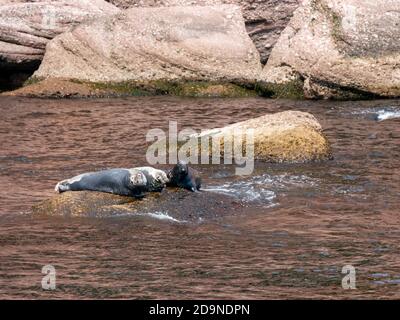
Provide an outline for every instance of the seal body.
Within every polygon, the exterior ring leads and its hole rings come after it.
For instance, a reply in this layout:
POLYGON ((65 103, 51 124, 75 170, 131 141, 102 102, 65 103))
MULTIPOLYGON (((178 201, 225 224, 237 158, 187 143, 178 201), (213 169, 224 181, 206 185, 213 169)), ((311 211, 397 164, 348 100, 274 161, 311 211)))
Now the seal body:
POLYGON ((147 180, 147 191, 152 192, 161 192, 166 186, 167 182, 169 182, 169 179, 167 175, 164 171, 156 169, 152 167, 136 167, 138 168, 133 168, 143 173, 145 176, 147 180))
POLYGON ((182 188, 189 190, 193 192, 200 190, 201 186, 201 179, 197 171, 189 167, 187 163, 180 160, 177 165, 170 171, 169 170, 168 175, 169 181, 167 185, 170 186, 182 188))
POLYGON ((84 190, 103 192, 115 194, 123 196, 142 197, 147 190, 147 179, 144 173, 139 170, 133 169, 112 169, 96 172, 85 173, 69 179, 61 181, 56 185, 55 190, 60 193, 67 191, 86 191, 84 190))

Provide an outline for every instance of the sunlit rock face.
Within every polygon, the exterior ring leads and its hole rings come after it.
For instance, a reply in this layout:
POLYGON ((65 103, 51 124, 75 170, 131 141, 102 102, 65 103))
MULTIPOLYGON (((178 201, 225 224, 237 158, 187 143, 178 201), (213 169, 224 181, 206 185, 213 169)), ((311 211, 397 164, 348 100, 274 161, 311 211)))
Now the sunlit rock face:
POLYGON ((49 42, 43 62, 33 77, 42 78, 63 78, 95 82, 154 81, 160 80, 175 81, 220 81, 254 83, 262 70, 258 53, 246 31, 240 8, 231 4, 206 7, 133 8, 112 16, 82 24, 72 30, 61 35, 49 42))
POLYGON ((83 21, 102 16, 119 12, 118 8, 102 0, 68 0, 26 1, 2 0, 0 3, 0 88, 4 87, 8 89, 20 86, 38 67, 44 55, 46 45, 51 39, 75 26, 83 21))
POLYGON ((400 60, 399 50, 400 46, 400 2, 392 0, 374 1, 352 0, 306 0, 303 5, 295 12, 294 16, 280 38, 273 50, 261 78, 265 85, 273 91, 276 86, 283 87, 291 86, 295 83, 302 82, 304 95, 309 98, 337 98, 341 99, 369 97, 398 97, 400 93, 400 71, 398 67, 400 60))
POLYGON ((51 39, 83 21, 100 16, 119 12, 118 8, 102 0, 70 0, 68 1, 36 1, 32 2, 22 1, 4 1, 0 2, 0 67, 12 66, 18 68, 26 67, 40 63, 44 54, 46 45, 51 39))
POLYGON ((302 0, 246 0, 242 1, 238 0, 108 0, 112 3, 121 8, 142 7, 186 6, 201 5, 199 6, 221 4, 235 4, 241 7, 245 20, 247 32, 255 44, 260 54, 261 61, 264 65, 267 61, 271 51, 279 36, 288 23, 294 11, 300 4, 302 0))
POLYGON ((313 115, 308 113, 296 111, 286 111, 281 113, 270 114, 237 123, 221 128, 205 131, 198 137, 205 136, 209 136, 220 141, 221 156, 225 156, 224 151, 225 143, 234 146, 237 141, 243 141, 240 153, 246 155, 249 151, 249 147, 245 145, 250 143, 249 137, 251 131, 254 154, 254 159, 271 162, 305 162, 331 159, 331 149, 328 141, 322 132, 322 127, 313 115))

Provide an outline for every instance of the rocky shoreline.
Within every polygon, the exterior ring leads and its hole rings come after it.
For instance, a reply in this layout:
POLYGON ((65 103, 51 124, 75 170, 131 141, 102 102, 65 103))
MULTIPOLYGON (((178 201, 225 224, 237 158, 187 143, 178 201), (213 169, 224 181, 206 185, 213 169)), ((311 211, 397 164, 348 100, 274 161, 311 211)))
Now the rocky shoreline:
POLYGON ((187 97, 202 97, 217 98, 224 97, 235 98, 252 97, 257 96, 257 93, 251 85, 242 86, 239 84, 231 83, 196 81, 175 82, 169 81, 149 81, 111 82, 89 82, 77 80, 51 78, 42 80, 30 79, 29 83, 18 89, 0 94, 4 96, 13 96, 43 98, 74 98, 78 99, 87 98, 110 98, 136 96, 146 96, 167 95, 187 97))
POLYGON ((17 87, 17 91, 2 93, 8 95, 64 98, 69 97, 104 97, 166 94, 196 97, 236 97, 258 95, 271 98, 314 99, 353 99, 392 98, 400 96, 399 44, 398 4, 386 0, 379 4, 357 0, 306 0, 301 5, 295 0, 257 2, 250 0, 241 2, 233 1, 152 1, 118 0, 107 2, 102 0, 29 2, 5 0, 0 5, 0 17, 4 18, 0 25, 0 83, 6 89, 17 87), (30 76, 21 89, 17 86, 30 76))

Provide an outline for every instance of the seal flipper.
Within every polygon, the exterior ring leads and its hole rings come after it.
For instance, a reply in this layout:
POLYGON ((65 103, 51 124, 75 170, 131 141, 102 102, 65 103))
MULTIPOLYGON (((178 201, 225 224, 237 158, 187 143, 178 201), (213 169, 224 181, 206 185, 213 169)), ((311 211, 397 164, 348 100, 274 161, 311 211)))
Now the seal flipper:
POLYGON ((55 191, 59 193, 63 193, 64 192, 69 191, 69 186, 68 186, 66 181, 62 181, 58 183, 57 184, 55 187, 55 191))
POLYGON ((202 183, 202 179, 200 177, 196 177, 195 179, 195 183, 197 191, 200 191, 202 183))

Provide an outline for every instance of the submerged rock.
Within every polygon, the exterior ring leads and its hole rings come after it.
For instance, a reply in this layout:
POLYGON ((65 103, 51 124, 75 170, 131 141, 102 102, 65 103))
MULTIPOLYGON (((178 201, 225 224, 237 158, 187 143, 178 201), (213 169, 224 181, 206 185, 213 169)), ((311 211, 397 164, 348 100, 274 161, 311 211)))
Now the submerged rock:
POLYGON ((261 87, 265 94, 279 96, 304 96, 308 98, 324 98, 349 99, 375 97, 395 97, 400 96, 400 74, 398 66, 400 59, 399 51, 400 47, 400 2, 391 0, 377 1, 349 0, 306 0, 296 12, 274 48, 261 77, 263 83, 261 87))
POLYGON ((122 83, 138 81, 206 81, 248 83, 254 83, 261 70, 258 52, 246 32, 242 15, 239 7, 230 5, 199 7, 138 8, 129 9, 119 14, 82 24, 72 30, 57 37, 48 43, 45 56, 41 65, 34 75, 37 79, 52 78, 71 79, 96 83, 122 83))
POLYGON ((62 0, 32 1, 6 1, 0 2, 0 70, 25 71, 29 71, 33 72, 38 66, 44 55, 46 45, 51 39, 83 21, 96 17, 112 14, 119 12, 118 8, 107 2, 102 0, 70 0, 66 1, 62 0))
POLYGON ((188 221, 195 222, 207 218, 217 218, 226 213, 226 207, 240 207, 241 205, 235 198, 215 193, 205 192, 199 192, 193 193, 185 190, 172 188, 165 190, 161 193, 149 193, 142 200, 105 193, 88 191, 66 192, 55 196, 39 203, 32 208, 32 212, 34 216, 96 217, 111 217, 128 215, 155 214, 161 213, 167 215, 173 219, 179 221, 188 221), (208 206, 203 205, 208 202, 208 206))
POLYGON ((255 44, 260 54, 262 64, 266 63, 273 47, 278 39, 280 34, 288 23, 294 11, 300 4, 302 0, 264 0, 262 1, 256 0, 169 0, 107 0, 120 8, 143 7, 185 6, 201 5, 199 6, 222 4, 235 4, 240 6, 242 10, 246 25, 247 32, 255 44))

